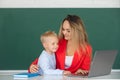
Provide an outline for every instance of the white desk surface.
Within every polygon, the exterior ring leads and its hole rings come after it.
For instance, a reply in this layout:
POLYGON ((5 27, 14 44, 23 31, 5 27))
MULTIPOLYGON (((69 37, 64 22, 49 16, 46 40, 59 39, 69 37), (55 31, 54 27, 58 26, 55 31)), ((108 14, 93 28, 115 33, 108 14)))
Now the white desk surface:
MULTIPOLYGON (((86 78, 74 77, 62 76, 58 75, 60 76, 39 76, 26 79, 21 79, 24 80, 117 80, 115 79, 120 80, 120 70, 112 70, 110 75, 101 76, 99 77, 86 78)), ((24 72, 27 72, 27 70, 0 70, 0 80, 22 80, 20 79, 14 79, 13 74, 24 72)))

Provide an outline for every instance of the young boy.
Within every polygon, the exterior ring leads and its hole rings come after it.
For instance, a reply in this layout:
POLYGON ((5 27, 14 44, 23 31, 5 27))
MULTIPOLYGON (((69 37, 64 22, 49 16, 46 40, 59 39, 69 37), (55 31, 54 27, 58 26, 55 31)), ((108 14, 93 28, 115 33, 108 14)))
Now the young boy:
POLYGON ((49 31, 45 32, 45 33, 41 35, 40 39, 44 48, 44 49, 39 57, 38 61, 38 65, 40 68, 39 69, 39 73, 42 74, 60 74, 67 75, 72 73, 69 71, 67 71, 56 69, 56 65, 55 52, 57 51, 58 47, 58 39, 57 34, 51 31, 49 31))

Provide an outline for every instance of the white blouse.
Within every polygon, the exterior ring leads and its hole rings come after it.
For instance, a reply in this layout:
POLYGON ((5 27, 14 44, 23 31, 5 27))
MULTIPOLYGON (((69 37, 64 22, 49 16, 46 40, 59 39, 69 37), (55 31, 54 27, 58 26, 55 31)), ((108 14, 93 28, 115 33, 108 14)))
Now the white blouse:
POLYGON ((71 66, 73 58, 73 56, 66 56, 65 61, 65 68, 69 68, 71 66))

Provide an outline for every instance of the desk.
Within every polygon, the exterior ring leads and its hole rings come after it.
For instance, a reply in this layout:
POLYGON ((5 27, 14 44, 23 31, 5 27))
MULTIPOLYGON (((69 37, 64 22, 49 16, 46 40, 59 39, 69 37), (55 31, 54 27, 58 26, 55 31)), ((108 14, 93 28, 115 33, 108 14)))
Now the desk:
MULTIPOLYGON (((26 79, 23 80, 110 80, 111 79, 112 80, 117 79, 118 80, 119 79, 120 80, 120 70, 112 70, 110 75, 100 76, 99 77, 85 78, 74 77, 62 76, 39 76, 26 79)), ((23 71, 19 70, 16 71, 14 70, 15 71, 11 70, 3 71, 5 70, 0 70, 0 80, 17 80, 13 78, 13 74, 24 72, 27 72, 27 70, 21 70, 23 71)), ((19 80, 21 80, 20 78, 19 80)))

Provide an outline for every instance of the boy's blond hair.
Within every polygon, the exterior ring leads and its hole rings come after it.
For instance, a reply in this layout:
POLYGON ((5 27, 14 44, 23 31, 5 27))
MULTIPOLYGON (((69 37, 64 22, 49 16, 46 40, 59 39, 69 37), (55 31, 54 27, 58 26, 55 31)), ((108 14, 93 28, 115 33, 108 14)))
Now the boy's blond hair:
POLYGON ((44 43, 48 37, 58 37, 57 34, 53 31, 48 31, 44 33, 40 36, 40 39, 43 44, 44 43))

